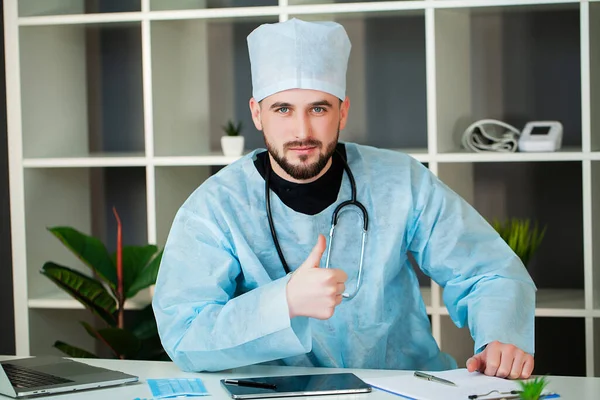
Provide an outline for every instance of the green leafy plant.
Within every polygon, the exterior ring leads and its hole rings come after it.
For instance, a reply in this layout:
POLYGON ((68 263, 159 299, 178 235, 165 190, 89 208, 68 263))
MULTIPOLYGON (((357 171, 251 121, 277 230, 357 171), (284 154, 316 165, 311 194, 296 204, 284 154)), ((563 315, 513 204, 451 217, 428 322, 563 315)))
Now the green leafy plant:
MULTIPOLYGON (((113 212, 117 222, 117 250, 111 255, 99 239, 85 234, 71 227, 58 226, 47 229, 57 238, 80 260, 86 265, 97 278, 89 276, 71 268, 49 261, 43 265, 41 273, 79 302, 101 320, 104 325, 98 329, 85 322, 80 322, 87 333, 105 346, 118 359, 140 359, 169 360, 159 340, 155 318, 150 303, 139 314, 139 320, 133 329, 126 329, 124 320, 125 302, 155 283, 163 252, 154 245, 122 247, 122 224, 117 212, 113 207, 113 212)), ((71 357, 96 358, 95 354, 60 341, 56 341, 54 347, 71 357)))
POLYGON ((536 377, 535 379, 526 381, 518 381, 521 390, 519 394, 521 400, 538 400, 542 398, 542 394, 544 390, 548 383, 547 377, 536 377))
POLYGON ((546 233, 546 227, 540 230, 536 222, 533 226, 529 219, 524 220, 513 218, 502 223, 495 219, 492 225, 494 228, 506 242, 522 261, 526 267, 539 247, 546 233))
POLYGON ((222 127, 225 132, 227 136, 239 136, 243 125, 241 121, 236 125, 230 120, 226 125, 222 127))

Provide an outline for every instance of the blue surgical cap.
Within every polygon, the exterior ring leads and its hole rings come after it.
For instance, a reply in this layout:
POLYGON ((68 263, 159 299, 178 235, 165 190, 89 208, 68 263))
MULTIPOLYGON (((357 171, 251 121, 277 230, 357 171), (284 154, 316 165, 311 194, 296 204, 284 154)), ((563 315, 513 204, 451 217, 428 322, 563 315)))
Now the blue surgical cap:
POLYGON ((318 90, 329 93, 343 100, 346 92, 346 73, 351 44, 345 29, 339 23, 327 21, 309 22, 293 18, 284 22, 261 25, 248 35, 247 39, 251 66, 253 97, 258 101, 280 91, 297 88, 318 90))

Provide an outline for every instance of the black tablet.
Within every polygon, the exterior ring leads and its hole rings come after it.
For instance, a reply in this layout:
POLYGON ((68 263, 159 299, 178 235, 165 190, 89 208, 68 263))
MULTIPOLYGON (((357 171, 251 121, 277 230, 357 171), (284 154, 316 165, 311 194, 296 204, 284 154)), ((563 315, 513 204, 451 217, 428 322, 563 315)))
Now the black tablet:
POLYGON ((221 379, 221 384, 233 399, 250 399, 278 397, 332 395, 366 393, 371 392, 372 387, 352 373, 334 373, 330 374, 296 375, 286 376, 221 379))

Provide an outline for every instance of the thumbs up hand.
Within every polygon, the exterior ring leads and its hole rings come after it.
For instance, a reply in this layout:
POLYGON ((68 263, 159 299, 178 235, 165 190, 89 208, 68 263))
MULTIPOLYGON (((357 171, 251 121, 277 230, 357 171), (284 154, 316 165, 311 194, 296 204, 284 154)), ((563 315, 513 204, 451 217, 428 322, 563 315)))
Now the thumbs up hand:
POLYGON ((287 285, 286 293, 290 317, 303 316, 319 319, 329 319, 333 314, 336 306, 341 303, 347 277, 346 273, 342 270, 336 269, 325 269, 319 268, 319 264, 326 247, 326 243, 324 235, 319 235, 317 243, 306 260, 293 274, 287 285))

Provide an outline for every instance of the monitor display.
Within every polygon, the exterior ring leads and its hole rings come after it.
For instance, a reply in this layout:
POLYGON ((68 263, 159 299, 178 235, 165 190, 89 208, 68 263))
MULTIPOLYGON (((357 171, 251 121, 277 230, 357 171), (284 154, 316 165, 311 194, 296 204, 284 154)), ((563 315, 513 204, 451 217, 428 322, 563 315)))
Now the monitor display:
POLYGON ((533 127, 530 133, 532 136, 535 135, 547 135, 550 131, 551 127, 549 126, 536 126, 534 127, 533 127))

